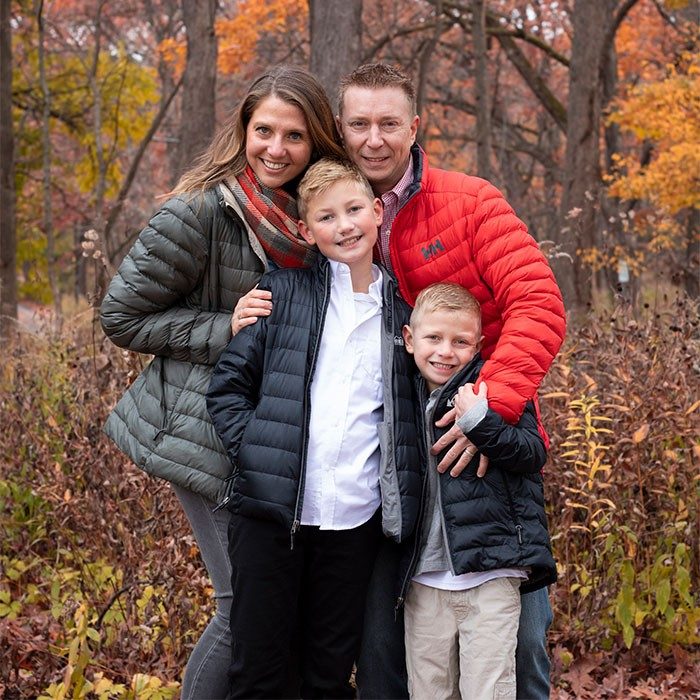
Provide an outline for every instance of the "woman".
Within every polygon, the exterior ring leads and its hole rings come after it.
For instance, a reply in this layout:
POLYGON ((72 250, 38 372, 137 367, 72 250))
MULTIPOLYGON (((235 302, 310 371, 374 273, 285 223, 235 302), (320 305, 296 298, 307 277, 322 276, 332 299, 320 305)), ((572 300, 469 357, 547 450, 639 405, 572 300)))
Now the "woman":
POLYGON ((252 289, 267 266, 303 266, 311 263, 316 253, 297 235, 294 187, 309 164, 325 156, 344 156, 328 100, 316 79, 301 68, 277 66, 254 81, 240 107, 189 172, 182 177, 169 201, 155 214, 125 258, 110 285, 101 307, 101 322, 106 335, 118 346, 156 356, 111 412, 104 430, 144 471, 169 480, 189 520, 214 588, 218 609, 190 656, 184 675, 182 698, 225 698, 228 691, 227 671, 231 655, 229 615, 231 603, 230 566, 227 553, 228 509, 215 507, 224 497, 231 465, 209 420, 204 399, 213 366, 239 324, 234 323, 233 310, 240 297, 252 289))

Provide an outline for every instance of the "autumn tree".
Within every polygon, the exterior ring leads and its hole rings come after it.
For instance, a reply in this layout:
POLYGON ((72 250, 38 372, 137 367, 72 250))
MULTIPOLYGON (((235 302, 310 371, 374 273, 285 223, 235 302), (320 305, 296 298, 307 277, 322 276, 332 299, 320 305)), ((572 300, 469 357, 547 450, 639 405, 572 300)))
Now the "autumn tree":
MULTIPOLYGON (((18 215, 20 236, 18 244, 22 294, 48 302, 65 291, 76 266, 75 236, 94 228, 100 241, 98 247, 91 243, 87 254, 100 257, 110 267, 111 244, 109 236, 147 148, 172 99, 172 94, 160 96, 155 71, 148 61, 148 41, 152 41, 150 57, 156 63, 157 55, 148 27, 139 17, 138 8, 128 7, 122 15, 114 5, 103 1, 84 7, 66 0, 45 5, 43 15, 45 43, 43 62, 39 62, 39 36, 31 15, 18 6, 13 18, 17 60, 13 82, 19 154, 17 184, 21 193, 18 215), (56 236, 54 253, 49 252, 42 225, 44 212, 52 210, 56 236), (48 258, 57 261, 58 291, 52 295, 46 285, 48 258), (51 142, 42 148, 42 127, 46 123, 51 142), (44 88, 39 77, 39 63, 43 63, 44 88), (37 186, 43 171, 44 195, 37 186)), ((150 170, 149 179, 154 182, 157 170, 150 170)))
POLYGON ((670 66, 666 77, 660 80, 639 85, 631 90, 628 96, 618 100, 609 121, 620 127, 624 133, 633 136, 638 149, 616 156, 610 183, 610 193, 628 201, 643 201, 653 205, 655 215, 646 212, 635 218, 634 227, 652 250, 679 249, 683 254, 674 257, 680 280, 689 295, 697 298, 700 294, 700 92, 700 60, 697 53, 683 53, 677 63, 670 66), (650 156, 640 159, 638 153, 643 150, 650 156))
POLYGON ((12 53, 10 0, 0 0, 0 210, 1 214, 0 219, 0 339, 6 338, 12 323, 17 317, 16 246, 15 213, 14 138, 12 112, 12 53))
MULTIPOLYGON (((14 18, 14 90, 18 197, 20 292, 48 302, 47 257, 57 261, 59 289, 65 289, 71 274, 73 238, 90 227, 97 231, 110 264, 117 263, 154 206, 153 195, 165 191, 210 139, 215 120, 230 112, 253 77, 274 63, 310 65, 333 96, 339 75, 362 62, 380 60, 399 65, 415 79, 421 123, 419 139, 435 165, 487 176, 499 187, 552 258, 570 305, 585 305, 594 297, 593 285, 614 282, 615 256, 600 253, 614 238, 616 246, 637 245, 622 217, 635 203, 600 186, 602 174, 611 167, 613 156, 635 154, 640 168, 658 160, 667 143, 647 137, 636 143, 620 121, 603 122, 603 115, 629 93, 630 85, 649 82, 649 76, 631 73, 629 66, 662 66, 678 57, 672 41, 683 0, 598 0, 570 3, 522 3, 515 0, 376 0, 372 3, 308 0, 240 0, 234 4, 206 5, 206 12, 180 0, 140 0, 132 4, 55 0, 45 5, 45 92, 40 89, 37 28, 19 2, 14 18), (42 206, 42 154, 51 152, 50 206, 42 206), (54 211, 55 253, 48 255, 41 217, 54 211), (50 125, 50 144, 41 151, 41 123, 50 125), (208 66, 206 79, 187 72, 192 69, 208 66), (208 83, 216 56, 215 88, 208 83)), ((692 231, 693 208, 666 216, 692 231)), ((651 209, 660 209, 660 202, 638 198, 651 209)), ((622 160, 616 173, 634 172, 622 160)))

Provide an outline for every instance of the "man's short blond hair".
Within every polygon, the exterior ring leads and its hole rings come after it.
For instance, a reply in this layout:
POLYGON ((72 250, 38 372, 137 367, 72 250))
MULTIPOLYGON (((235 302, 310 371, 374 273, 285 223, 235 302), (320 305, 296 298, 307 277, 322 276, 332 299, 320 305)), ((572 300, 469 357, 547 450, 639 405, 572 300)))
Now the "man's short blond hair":
POLYGON ((410 324, 413 329, 423 314, 443 310, 455 312, 464 312, 472 314, 479 320, 479 328, 481 324, 481 310, 479 302, 467 289, 455 283, 437 283, 427 287, 418 294, 410 319, 410 324))
POLYGON ((391 87, 400 89, 405 95, 409 103, 411 114, 416 114, 416 91, 412 80, 395 67, 384 63, 372 63, 362 65, 349 74, 340 78, 338 92, 338 114, 342 115, 344 95, 349 87, 360 87, 374 89, 391 87))
POLYGON ((375 196, 369 183, 358 167, 348 160, 323 158, 309 168, 299 184, 297 191, 297 205, 300 218, 306 222, 306 216, 312 199, 325 192, 333 185, 341 181, 357 184, 368 197, 370 201, 374 201, 375 196))

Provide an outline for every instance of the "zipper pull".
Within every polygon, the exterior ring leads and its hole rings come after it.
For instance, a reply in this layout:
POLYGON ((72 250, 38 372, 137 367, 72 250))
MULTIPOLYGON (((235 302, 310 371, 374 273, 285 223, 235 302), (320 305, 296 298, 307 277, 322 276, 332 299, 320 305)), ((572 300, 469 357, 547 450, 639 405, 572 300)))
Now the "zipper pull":
POLYGON ((212 512, 214 513, 220 510, 226 506, 230 499, 230 496, 227 495, 213 510, 212 512))
POLYGON ((517 533, 518 541, 521 546, 523 544, 522 535, 522 527, 521 525, 517 525, 515 526, 517 533))
POLYGON ((402 607, 404 602, 403 596, 399 597, 396 604, 394 608, 394 621, 396 622, 398 618, 398 615, 399 611, 402 607))
POLYGON ((299 528, 300 524, 300 520, 294 520, 292 526, 290 534, 290 550, 294 550, 294 539, 295 535, 299 528))

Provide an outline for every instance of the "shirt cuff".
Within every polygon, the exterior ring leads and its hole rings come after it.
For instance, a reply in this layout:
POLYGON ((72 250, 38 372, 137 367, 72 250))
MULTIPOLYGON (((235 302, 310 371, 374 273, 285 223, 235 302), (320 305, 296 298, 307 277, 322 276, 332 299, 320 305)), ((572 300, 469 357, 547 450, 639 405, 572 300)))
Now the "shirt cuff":
POLYGON ((481 399, 460 418, 457 423, 462 432, 466 434, 475 428, 485 417, 488 410, 488 402, 486 398, 481 399))

